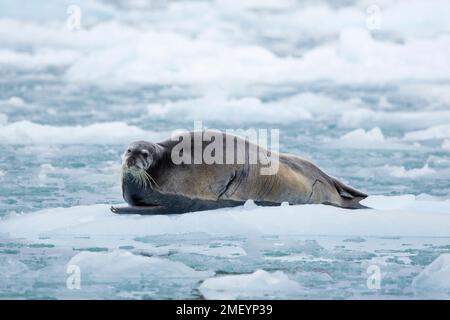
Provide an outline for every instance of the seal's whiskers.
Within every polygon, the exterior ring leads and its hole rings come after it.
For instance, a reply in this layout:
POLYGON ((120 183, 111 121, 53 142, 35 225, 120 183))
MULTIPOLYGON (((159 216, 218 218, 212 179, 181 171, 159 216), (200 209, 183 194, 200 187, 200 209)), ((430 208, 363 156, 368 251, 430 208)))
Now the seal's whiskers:
POLYGON ((129 174, 131 177, 133 182, 137 184, 141 187, 145 189, 148 187, 152 188, 154 184, 154 186, 159 187, 159 186, 156 182, 151 175, 144 170, 135 168, 128 168, 124 166, 122 172, 122 178, 125 174, 129 174))
POLYGON ((141 171, 144 173, 144 174, 147 180, 150 184, 150 186, 152 181, 154 185, 159 188, 159 186, 150 174, 144 170, 141 171))

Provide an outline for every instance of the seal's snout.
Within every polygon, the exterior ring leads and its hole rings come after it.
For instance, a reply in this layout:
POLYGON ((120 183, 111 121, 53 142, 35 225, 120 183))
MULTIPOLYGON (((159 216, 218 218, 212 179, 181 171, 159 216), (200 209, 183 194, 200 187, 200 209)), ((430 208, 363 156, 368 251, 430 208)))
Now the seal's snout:
POLYGON ((131 167, 135 166, 137 162, 135 158, 133 157, 128 157, 125 162, 127 166, 127 167, 131 167))
POLYGON ((139 157, 133 156, 134 155, 127 157, 126 156, 125 163, 126 167, 129 168, 133 168, 144 169, 146 165, 145 161, 139 157))

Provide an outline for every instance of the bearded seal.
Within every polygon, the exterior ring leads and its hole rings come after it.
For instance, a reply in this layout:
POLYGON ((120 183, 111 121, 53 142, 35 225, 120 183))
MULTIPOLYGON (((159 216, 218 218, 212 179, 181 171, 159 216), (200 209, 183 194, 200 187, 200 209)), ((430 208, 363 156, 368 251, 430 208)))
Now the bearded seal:
POLYGON ((181 213, 239 206, 251 199, 258 205, 267 206, 278 206, 286 202, 291 205, 302 204, 324 204, 353 209, 367 208, 358 202, 368 195, 348 186, 325 173, 312 163, 298 156, 294 155, 269 151, 237 136, 205 130, 200 132, 188 132, 159 143, 137 141, 130 144, 123 154, 122 171, 122 193, 124 200, 131 206, 110 208, 114 213, 145 214, 164 214, 181 213), (194 139, 199 138, 200 144, 196 146, 202 153, 210 147, 211 141, 221 142, 219 151, 223 151, 220 159, 225 160, 231 152, 233 160, 237 159, 236 153, 242 152, 245 156, 240 161, 219 161, 215 164, 202 159, 196 159, 195 151, 179 149, 180 140, 185 139, 194 139), (264 166, 260 163, 250 162, 253 156, 270 157, 271 165, 277 169, 273 174, 260 174, 264 166), (179 163, 172 158, 174 154, 189 160, 179 163), (227 141, 234 141, 233 148, 224 147, 227 141), (209 135, 210 141, 203 139, 204 135, 209 135))

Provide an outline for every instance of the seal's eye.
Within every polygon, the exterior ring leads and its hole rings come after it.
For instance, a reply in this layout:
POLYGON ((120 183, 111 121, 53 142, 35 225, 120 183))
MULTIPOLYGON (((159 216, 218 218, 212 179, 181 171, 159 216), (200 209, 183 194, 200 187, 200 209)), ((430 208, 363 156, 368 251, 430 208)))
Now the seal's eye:
POLYGON ((144 150, 141 152, 144 157, 148 157, 149 156, 149 152, 145 150, 144 150))
POLYGON ((128 148, 127 153, 131 153, 131 149, 129 149, 128 148))

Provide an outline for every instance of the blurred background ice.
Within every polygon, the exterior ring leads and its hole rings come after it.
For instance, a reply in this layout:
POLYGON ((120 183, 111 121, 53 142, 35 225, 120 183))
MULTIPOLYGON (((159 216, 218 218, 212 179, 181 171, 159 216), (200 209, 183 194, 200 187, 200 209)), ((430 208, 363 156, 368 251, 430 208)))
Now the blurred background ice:
MULTIPOLYGON (((177 128, 192 128, 194 120, 201 120, 208 128, 280 128, 281 151, 300 154, 316 163, 327 172, 370 194, 387 196, 383 201, 413 198, 417 202, 446 204, 450 194, 450 3, 444 0, 420 1, 299 1, 289 0, 147 1, 143 0, 123 1, 49 1, 1 0, 0 10, 0 216, 26 215, 41 209, 122 202, 119 181, 120 154, 127 143, 135 139, 160 140, 177 128), (79 29, 72 24, 74 4, 80 11, 79 29)), ((93 279, 92 285, 74 293, 65 288, 65 264, 81 250, 79 261, 91 261, 83 247, 95 252, 88 269, 109 261, 125 260, 151 270, 165 267, 160 260, 145 260, 134 245, 97 245, 95 228, 82 236, 92 239, 79 248, 73 240, 37 240, 25 234, 15 235, 0 220, 0 297, 55 298, 75 297, 168 298, 222 297, 214 294, 224 281, 213 279, 200 283, 212 274, 240 274, 225 283, 248 283, 249 287, 260 288, 262 283, 278 283, 265 297, 308 298, 421 297, 421 293, 413 290, 414 284, 434 283, 431 267, 418 280, 412 281, 433 260, 450 251, 449 235, 411 239, 395 238, 312 238, 290 235, 288 250, 275 250, 274 243, 245 233, 229 240, 218 235, 176 232, 177 239, 161 234, 145 240, 169 249, 151 253, 163 257, 169 271, 183 263, 180 278, 159 280, 144 272, 141 279, 128 280, 113 275, 103 282, 93 279), (373 259, 383 260, 388 276, 387 284, 375 291, 366 289, 366 269, 373 259), (231 258, 226 254, 231 242, 239 254, 231 258), (205 254, 204 246, 222 248, 205 254), (294 255, 289 263, 278 257, 294 255), (130 259, 128 250, 139 257, 130 259), (173 249, 174 241, 183 249, 173 249)), ((431 297, 450 297, 450 288, 446 286, 431 297)), ((245 289, 230 287, 222 296, 231 297, 245 289)), ((260 297, 259 289, 244 294, 244 298, 260 297)), ((439 261, 444 271, 449 260, 441 257, 439 261)), ((398 236, 412 236, 399 230, 398 236)))

